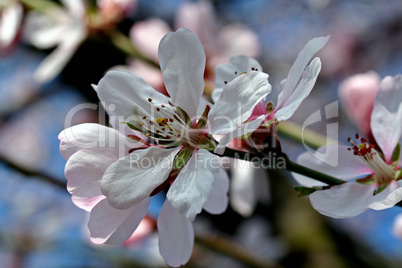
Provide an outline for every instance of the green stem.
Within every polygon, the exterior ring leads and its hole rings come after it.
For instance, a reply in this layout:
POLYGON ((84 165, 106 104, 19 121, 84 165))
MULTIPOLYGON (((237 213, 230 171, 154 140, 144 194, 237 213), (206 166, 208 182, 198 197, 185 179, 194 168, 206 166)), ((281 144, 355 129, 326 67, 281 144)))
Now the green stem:
POLYGON ((333 144, 337 143, 337 141, 329 138, 313 130, 306 128, 303 129, 300 125, 290 121, 283 121, 278 124, 277 129, 279 134, 285 137, 295 141, 301 144, 307 145, 315 149, 325 145, 333 144))
POLYGON ((312 179, 320 181, 329 185, 339 185, 345 183, 345 181, 336 178, 306 167, 298 164, 288 159, 287 160, 287 164, 286 168, 288 171, 295 172, 302 175, 312 178, 312 179))
MULTIPOLYGON (((315 180, 320 181, 329 185, 336 185, 343 184, 345 181, 336 178, 317 171, 298 164, 290 160, 286 154, 279 154, 276 158, 285 158, 285 164, 283 168, 289 171, 297 173, 311 178, 315 180)), ((267 157, 266 155, 262 154, 252 153, 226 148, 224 154, 218 156, 224 156, 247 161, 254 162, 264 163, 263 159, 267 157)), ((269 168, 276 168, 274 167, 266 167, 269 168)))

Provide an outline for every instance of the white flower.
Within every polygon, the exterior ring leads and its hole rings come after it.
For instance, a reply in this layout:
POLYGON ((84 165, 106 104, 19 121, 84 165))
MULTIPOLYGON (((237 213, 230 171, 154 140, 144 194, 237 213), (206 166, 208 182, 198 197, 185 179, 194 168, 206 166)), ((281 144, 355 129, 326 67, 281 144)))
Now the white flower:
POLYGON ((86 24, 85 4, 83 0, 60 0, 65 8, 54 7, 48 13, 42 13, 38 11, 30 11, 26 18, 24 33, 24 37, 37 48, 42 49, 47 49, 56 47, 52 53, 43 60, 34 74, 34 78, 39 82, 44 83, 50 81, 61 72, 73 55, 82 41, 84 41, 88 34, 86 24))
MULTIPOLYGON (((321 60, 317 57, 312 60, 315 54, 324 47, 330 36, 315 38, 309 41, 298 55, 286 79, 281 82, 281 92, 278 97, 277 104, 271 112, 265 109, 266 106, 264 101, 258 104, 255 109, 252 116, 249 121, 253 120, 257 117, 263 115, 267 116, 261 121, 273 119, 280 121, 289 119, 294 113, 300 105, 303 100, 309 95, 313 87, 321 69, 321 60)), ((231 58, 230 63, 218 66, 215 70, 216 75, 215 84, 216 87, 212 94, 212 100, 218 101, 225 87, 230 84, 233 79, 244 74, 256 71, 262 73, 262 66, 255 60, 246 56, 242 55, 231 58)))
MULTIPOLYGON (((257 104, 247 121, 255 125, 267 127, 278 121, 286 120, 290 118, 300 105, 303 100, 308 96, 314 85, 321 68, 320 58, 316 58, 308 65, 313 56, 327 43, 329 37, 321 37, 310 40, 299 54, 290 71, 286 80, 281 82, 282 90, 277 102, 278 104, 273 110, 273 107, 268 109, 264 99, 257 104)), ((267 180, 266 175, 260 170, 254 172, 252 168, 248 168, 248 175, 246 178, 246 170, 232 169, 233 175, 231 185, 231 205, 236 211, 244 216, 250 215, 254 210, 258 199, 263 200, 258 196, 261 189, 261 180, 267 180), (258 179, 251 175, 254 173, 258 173, 258 179)), ((262 67, 257 61, 244 55, 232 57, 229 64, 220 65, 215 69, 216 77, 215 83, 216 87, 212 94, 212 98, 216 103, 220 102, 220 97, 225 94, 231 94, 229 89, 235 78, 254 72, 262 72, 262 67)), ((237 166, 241 165, 240 160, 235 160, 237 166)), ((252 147, 257 148, 260 144, 254 143, 252 147)), ((260 145, 265 146, 265 144, 260 145)))
POLYGON ((129 127, 142 131, 146 136, 121 135, 122 131, 91 124, 79 125, 63 131, 59 137, 61 141, 60 150, 68 160, 65 172, 68 182, 68 187, 76 204, 91 211, 89 226, 92 241, 96 243, 121 243, 130 236, 146 213, 150 197, 171 184, 167 194, 167 198, 158 219, 160 253, 169 265, 178 266, 187 262, 191 255, 193 245, 194 235, 191 222, 202 209, 214 214, 222 213, 227 207, 228 176, 220 166, 216 156, 209 152, 215 149, 215 144, 208 133, 209 127, 212 132, 218 132, 230 136, 232 131, 239 129, 244 132, 241 123, 249 117, 256 103, 268 94, 270 90, 266 74, 255 72, 238 78, 231 86, 232 96, 221 97, 221 104, 212 105, 202 98, 204 86, 203 74, 205 67, 205 54, 201 44, 196 35, 190 31, 183 28, 176 32, 167 34, 161 41, 159 48, 159 59, 162 73, 170 98, 156 91, 139 77, 125 72, 109 71, 96 87, 97 93, 108 112, 115 128, 122 130, 125 121, 129 127), (73 144, 71 131, 77 132, 72 135, 83 144, 107 138, 110 143, 125 145, 101 149, 94 143, 95 148, 79 148, 73 144), (245 111, 239 113, 231 107, 223 106, 232 101, 239 101, 245 111), (140 145, 144 145, 147 149, 135 149, 140 145), (129 144, 130 137, 138 142, 129 144))
MULTIPOLYGON (((402 76, 398 75, 394 77, 387 77, 382 80, 376 98, 371 118, 371 129, 376 142, 380 148, 370 144, 356 133, 356 138, 360 144, 349 139, 353 147, 348 147, 344 145, 331 145, 319 148, 314 156, 306 152, 299 156, 297 163, 348 182, 340 185, 332 186, 325 190, 316 191, 309 196, 312 206, 321 213, 330 217, 339 218, 353 217, 362 213, 368 209, 380 210, 392 207, 402 199, 402 188, 401 173, 402 161, 398 162, 400 155, 397 145, 402 136, 402 82, 402 76), (327 164, 338 161, 338 165, 334 167, 327 164)), ((293 174, 296 180, 305 187, 326 185, 297 174, 293 174)))

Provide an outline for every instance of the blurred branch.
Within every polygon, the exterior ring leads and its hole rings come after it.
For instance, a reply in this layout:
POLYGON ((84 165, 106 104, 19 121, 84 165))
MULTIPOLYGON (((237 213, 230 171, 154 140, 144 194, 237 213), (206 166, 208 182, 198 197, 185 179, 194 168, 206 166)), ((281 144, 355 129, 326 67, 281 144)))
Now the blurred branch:
POLYGON ((195 242, 210 249, 223 254, 250 266, 251 267, 267 268, 282 267, 279 265, 271 262, 267 260, 262 258, 241 245, 236 244, 229 240, 220 236, 214 235, 203 235, 197 234, 195 237, 195 242))
POLYGON ((30 177, 34 177, 51 184, 62 188, 65 190, 66 188, 66 183, 57 179, 57 178, 51 176, 43 173, 39 171, 32 170, 23 166, 12 161, 4 155, 0 154, 0 162, 4 163, 11 168, 22 174, 30 177))
POLYGON ((313 130, 306 128, 303 129, 300 125, 290 121, 283 121, 278 124, 277 128, 279 133, 285 137, 295 141, 301 144, 304 144, 314 148, 315 149, 325 145, 334 144, 338 143, 337 141, 332 139, 313 130))

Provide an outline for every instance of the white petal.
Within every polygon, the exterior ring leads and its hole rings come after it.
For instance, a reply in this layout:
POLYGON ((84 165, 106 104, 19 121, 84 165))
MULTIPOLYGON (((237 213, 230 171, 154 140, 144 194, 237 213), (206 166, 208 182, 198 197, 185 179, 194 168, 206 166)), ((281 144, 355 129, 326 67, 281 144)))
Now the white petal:
POLYGON ((0 22, 0 49, 8 47, 13 41, 16 36, 22 20, 23 10, 22 6, 17 2, 12 2, 8 6, 1 11, 0 22))
POLYGON ((119 147, 114 148, 92 148, 79 150, 78 152, 71 156, 67 162, 65 169, 65 175, 68 181, 67 188, 71 194, 82 197, 89 197, 102 195, 100 184, 102 177, 109 166, 120 158, 124 156, 125 154, 119 157, 119 147))
POLYGON ((391 181, 390 185, 389 185, 380 193, 374 196, 372 196, 371 201, 372 202, 369 206, 371 209, 380 210, 386 209, 392 207, 396 204, 402 200, 402 181, 398 180, 400 181, 391 181))
POLYGON ((239 126, 232 130, 230 129, 222 129, 218 130, 221 132, 212 133, 215 134, 219 134, 226 133, 219 141, 219 143, 214 152, 220 155, 224 153, 226 145, 232 140, 235 138, 245 135, 254 131, 258 128, 268 115, 262 115, 250 122, 248 122, 239 126), (232 131, 228 133, 227 134, 228 131, 232 131))
POLYGON ((254 59, 248 57, 244 55, 241 55, 230 58, 230 62, 226 64, 218 65, 215 69, 215 89, 212 94, 212 98, 215 103, 218 100, 223 89, 225 85, 225 80, 228 84, 230 82, 241 74, 251 72, 253 67, 259 71, 263 71, 261 65, 254 59))
POLYGON ((145 116, 150 117, 154 115, 155 109, 153 105, 148 100, 150 97, 154 103, 159 103, 168 104, 169 98, 155 90, 150 86, 141 78, 132 74, 120 71, 111 70, 101 79, 97 87, 98 96, 104 104, 105 108, 111 116, 112 115, 121 118, 121 121, 129 121, 129 118, 135 114, 135 111, 140 117, 145 116))
POLYGON ((151 59, 156 63, 158 59, 158 47, 160 42, 164 35, 171 31, 169 25, 164 21, 160 19, 155 18, 151 18, 143 21, 136 22, 130 30, 130 37, 132 41, 142 53, 146 56, 151 59))
POLYGON ((378 144, 382 150, 386 159, 389 161, 391 157, 394 148, 402 136, 402 76, 398 75, 394 77, 387 77, 382 80, 380 84, 380 88, 377 94, 371 118, 371 130, 378 144))
POLYGON ((176 267, 186 264, 189 260, 193 251, 194 241, 194 232, 192 223, 188 220, 171 206, 167 199, 162 207, 162 208, 157 221, 159 236, 159 250, 161 255, 169 266, 176 267))
POLYGON ((317 52, 323 48, 329 39, 329 36, 325 37, 321 37, 315 38, 309 41, 298 55, 293 65, 290 70, 285 83, 284 84, 283 90, 280 94, 278 98, 278 105, 282 105, 289 97, 293 92, 299 82, 300 79, 305 70, 306 67, 310 61, 317 52))
POLYGON ((65 36, 61 44, 48 56, 41 62, 34 74, 34 78, 39 82, 43 83, 48 82, 58 75, 63 69, 67 64, 77 49, 80 44, 86 37, 86 32, 83 30, 78 28, 63 34, 66 35, 65 36))
POLYGON ((268 82, 268 75, 261 72, 249 72, 249 73, 241 75, 226 85, 220 97, 212 108, 209 114, 209 120, 211 124, 212 135, 228 133, 239 127, 239 125, 248 119, 251 115, 255 106, 267 95, 271 92, 271 86, 268 82))
POLYGON ((104 195, 95 196, 91 197, 81 197, 73 195, 71 198, 73 203, 78 207, 88 212, 92 210, 94 206, 100 202, 102 200, 106 198, 104 195))
POLYGON ((159 59, 162 73, 167 90, 172 99, 173 103, 186 111, 190 117, 195 117, 198 104, 204 89, 204 74, 206 58, 204 50, 197 36, 192 32, 186 29, 182 28, 173 33, 168 33, 161 41, 159 47, 159 59))
POLYGON ((146 216, 151 198, 147 198, 136 205, 128 209, 124 210, 115 209, 108 204, 107 199, 104 199, 97 204, 91 211, 88 225, 90 232, 90 237, 92 242, 98 244, 104 243, 111 244, 120 244, 129 238, 133 233, 141 221, 146 216))
POLYGON ((221 214, 226 210, 228 203, 229 178, 227 173, 224 169, 220 168, 219 169, 218 173, 214 173, 214 180, 210 194, 207 200, 203 205, 203 209, 212 214, 221 214))
MULTIPOLYGON (((140 146, 140 144, 131 139, 129 139, 123 136, 117 131, 114 129, 97 124, 93 123, 86 123, 84 124, 76 125, 66 129, 61 132, 58 137, 60 141, 60 152, 67 161, 74 153, 81 149, 90 148, 120 148, 120 152, 128 152, 128 147, 132 148, 140 146)), ((121 155, 122 158, 125 155, 121 155)))
POLYGON ((203 113, 204 112, 207 105, 211 108, 212 106, 213 108, 213 104, 206 100, 205 98, 201 97, 199 101, 199 102, 196 114, 197 114, 197 117, 200 117, 203 113))
MULTIPOLYGON (((301 165, 323 173, 337 178, 343 180, 348 180, 358 178, 364 175, 372 174, 373 172, 360 161, 358 157, 353 155, 353 151, 346 150, 350 147, 343 145, 333 144, 331 145, 321 147, 313 154, 306 152, 300 155, 297 159, 297 163, 301 165)), ((295 173, 291 173, 294 177, 301 185, 310 187, 313 186, 317 186, 326 185, 323 183, 295 173)))
POLYGON ((364 185, 353 182, 349 182, 341 185, 334 186, 327 190, 317 191, 310 195, 310 200, 313 207, 319 212, 324 215, 336 218, 344 218, 353 217, 365 212, 368 208, 370 198, 373 194, 376 185, 364 185))
POLYGON ((62 4, 67 7, 67 9, 71 15, 77 18, 80 18, 84 16, 85 14, 85 1, 81 0, 61 0, 62 4))
POLYGON ((319 73, 321 69, 321 62, 319 58, 315 58, 311 63, 306 69, 303 74, 295 90, 289 96, 281 106, 277 106, 275 114, 275 118, 279 121, 286 120, 290 118, 299 107, 301 103, 310 93, 314 86, 319 73))
POLYGON ((55 46, 62 42, 64 35, 68 30, 68 14, 60 9, 53 9, 52 11, 56 17, 44 15, 43 13, 36 11, 31 11, 27 14, 26 18, 26 22, 24 26, 24 30, 23 35, 26 40, 36 47, 40 49, 47 49, 55 46))
POLYGON ((154 189, 162 184, 168 177, 172 169, 172 164, 174 158, 181 148, 166 149, 155 147, 137 150, 126 157, 120 159, 109 166, 104 175, 101 182, 102 193, 108 198, 110 205, 118 209, 126 209, 138 203, 150 195, 154 189))
POLYGON ((191 158, 181 171, 171 186, 167 194, 167 198, 173 207, 191 221, 193 221, 196 215, 201 212, 203 206, 209 197, 214 178, 214 173, 218 171, 219 163, 216 156, 203 149, 201 149, 192 154, 191 158))

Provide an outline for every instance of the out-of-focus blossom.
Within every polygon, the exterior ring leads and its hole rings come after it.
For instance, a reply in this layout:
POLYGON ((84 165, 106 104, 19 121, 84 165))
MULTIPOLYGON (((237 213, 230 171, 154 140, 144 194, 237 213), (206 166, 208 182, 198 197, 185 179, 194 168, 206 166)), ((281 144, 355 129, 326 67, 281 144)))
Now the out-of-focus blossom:
POLYGON ((321 75, 324 77, 333 77, 337 75, 341 75, 348 72, 354 66, 354 62, 355 51, 357 44, 357 36, 353 33, 349 33, 342 29, 340 30, 335 30, 335 32, 331 33, 331 40, 320 53, 320 57, 323 62, 326 62, 321 71, 321 75))
POLYGON ((46 12, 33 10, 28 13, 24 28, 24 36, 26 40, 39 49, 48 49, 56 47, 52 53, 42 61, 34 75, 35 79, 39 82, 44 83, 51 80, 62 71, 80 45, 89 35, 106 32, 109 33, 113 31, 118 23, 127 15, 132 11, 136 4, 136 0, 107 0, 97 1, 97 9, 94 11, 87 8, 88 4, 86 0, 61 0, 62 6, 54 5, 49 6, 46 12))
POLYGON ((392 232, 395 237, 399 239, 402 239, 402 214, 399 214, 395 217, 394 222, 392 229, 392 232))
POLYGON ((364 135, 371 136, 370 124, 370 120, 376 95, 378 91, 380 83, 380 77, 376 72, 372 71, 366 73, 354 75, 343 81, 338 88, 340 98, 347 113, 352 122, 353 122, 364 135))
POLYGON ((85 21, 86 16, 85 3, 83 0, 62 0, 63 6, 57 7, 53 7, 51 11, 45 13, 38 11, 31 11, 28 13, 24 27, 24 38, 39 49, 47 49, 55 47, 54 51, 41 62, 34 74, 35 79, 39 82, 44 83, 50 81, 61 72, 80 45, 85 39, 88 33, 85 21))
POLYGON ((222 96, 214 106, 202 98, 204 85, 205 53, 197 36, 189 30, 181 28, 177 32, 168 34, 162 39, 159 49, 159 60, 166 87, 170 98, 154 90, 139 77, 125 72, 109 71, 96 87, 97 93, 114 122, 114 127, 120 129, 121 122, 126 122, 129 127, 144 132, 145 136, 139 134, 124 136, 114 129, 92 124, 77 125, 60 133, 60 151, 67 160, 65 172, 68 182, 68 189, 73 195, 73 199, 77 205, 91 212, 88 225, 91 232, 91 240, 96 243, 120 243, 129 238, 146 214, 151 196, 170 185, 165 202, 158 217, 159 243, 160 253, 169 265, 178 266, 187 262, 191 256, 194 236, 191 222, 202 209, 214 214, 222 213, 227 207, 228 176, 218 163, 216 156, 209 151, 221 149, 225 144, 217 146, 211 139, 205 126, 209 124, 211 132, 231 136, 237 130, 248 133, 259 126, 251 124, 244 128, 241 123, 249 117, 256 103, 266 96, 270 90, 266 73, 254 72, 234 79, 226 89, 231 93, 222 92, 222 96), (96 141, 110 137, 114 143, 121 146, 99 148, 96 141), (239 114, 236 107, 231 104, 234 98, 240 102, 246 111, 239 114), (91 142, 95 148, 80 148, 75 144, 73 137, 85 145, 91 142), (130 137, 136 141, 134 148, 129 146, 130 137), (145 147, 139 150, 138 145, 145 147))
MULTIPOLYGON (((325 215, 336 218, 343 218, 356 216, 369 209, 380 210, 392 207, 402 199, 402 179, 399 142, 402 136, 402 88, 402 76, 398 75, 394 77, 387 77, 382 80, 375 100, 374 107, 371 117, 371 127, 372 133, 379 147, 369 144, 364 138, 360 138, 361 145, 349 139, 352 144, 352 148, 342 145, 331 145, 319 148, 315 156, 306 152, 299 156, 297 162, 304 166, 349 182, 339 185, 331 186, 327 189, 314 192, 310 196, 311 204, 316 210, 325 215), (339 163, 335 167, 327 163, 339 163)), ((298 174, 293 174, 296 180, 301 184, 309 187, 326 185, 298 174)), ((356 134, 356 140, 360 135, 356 134)))
POLYGON ((270 198, 269 191, 269 182, 265 170, 260 166, 255 166, 250 162, 237 159, 233 159, 230 168, 231 172, 230 197, 230 203, 232 208, 242 216, 247 217, 253 213, 258 202, 265 204, 269 202, 270 198))
MULTIPOLYGON (((258 38, 256 34, 239 23, 226 25, 218 30, 216 29, 214 8, 209 1, 200 1, 195 3, 185 2, 178 11, 175 23, 175 28, 185 27, 196 33, 205 49, 207 58, 205 76, 208 93, 210 94, 213 87, 213 80, 214 78, 213 71, 217 64, 226 62, 234 55, 243 54, 252 57, 258 56, 260 52, 260 47, 258 38)), ((133 42, 142 53, 155 62, 157 62, 157 50, 159 42, 165 33, 170 31, 169 25, 165 22, 159 19, 149 19, 145 21, 135 23, 130 32, 130 36, 133 42)), ((131 67, 132 71, 136 72, 135 68, 131 67)))
POLYGON ((4 0, 0 2, 0 55, 5 53, 9 49, 16 37, 20 28, 22 20, 23 10, 22 5, 15 0, 4 0))

